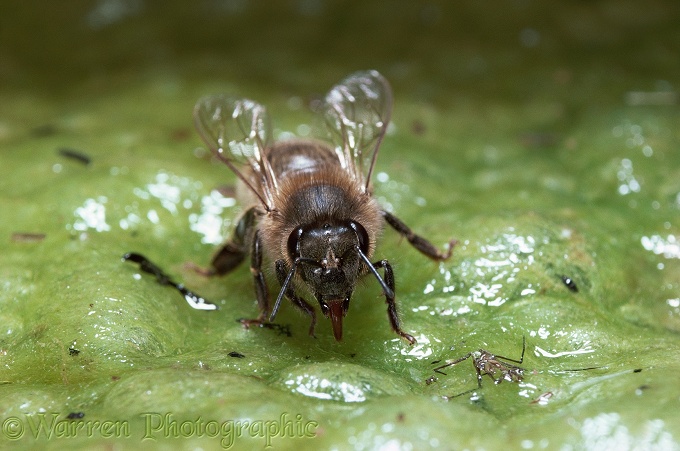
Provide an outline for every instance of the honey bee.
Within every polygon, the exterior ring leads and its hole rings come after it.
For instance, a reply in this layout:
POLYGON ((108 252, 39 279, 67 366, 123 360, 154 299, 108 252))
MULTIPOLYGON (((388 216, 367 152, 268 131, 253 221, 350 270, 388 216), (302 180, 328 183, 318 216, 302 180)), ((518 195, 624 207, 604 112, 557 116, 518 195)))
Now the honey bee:
POLYGON ((331 321, 334 337, 338 341, 342 340, 343 325, 358 278, 369 273, 377 280, 385 297, 390 325, 395 332, 412 344, 416 342, 415 338, 401 329, 395 298, 395 277, 389 260, 370 261, 385 221, 422 253, 433 260, 440 261, 449 258, 456 240, 451 240, 447 251, 441 252, 427 240, 415 234, 398 218, 380 207, 372 195, 371 179, 379 149, 389 123, 392 105, 392 91, 386 79, 376 71, 364 71, 351 74, 332 88, 326 96, 321 112, 331 131, 333 144, 310 139, 295 139, 270 143, 269 119, 265 108, 252 100, 216 95, 201 98, 193 109, 197 131, 216 157, 238 176, 237 195, 248 208, 239 220, 231 237, 215 254, 208 269, 202 272, 207 275, 223 275, 233 270, 249 255, 256 297, 260 312, 257 318, 240 320, 244 326, 272 324, 284 297, 311 318, 309 333, 313 337, 317 319, 315 308, 302 296, 301 291, 316 298, 323 315, 331 321), (280 289, 272 308, 263 271, 263 259, 273 262, 280 289))

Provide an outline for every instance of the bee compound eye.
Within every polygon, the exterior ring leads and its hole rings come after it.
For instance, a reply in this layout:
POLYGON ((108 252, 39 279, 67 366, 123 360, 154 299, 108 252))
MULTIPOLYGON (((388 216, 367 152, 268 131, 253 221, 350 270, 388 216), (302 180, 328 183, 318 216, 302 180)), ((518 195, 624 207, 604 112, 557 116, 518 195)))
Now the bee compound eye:
POLYGON ((290 258, 293 260, 300 256, 299 247, 300 239, 304 231, 303 227, 298 227, 290 234, 287 243, 287 248, 290 258))
POLYGON ((369 238, 367 233, 364 227, 360 224, 354 221, 351 221, 350 225, 357 235, 359 247, 364 254, 368 253, 369 242, 369 238))

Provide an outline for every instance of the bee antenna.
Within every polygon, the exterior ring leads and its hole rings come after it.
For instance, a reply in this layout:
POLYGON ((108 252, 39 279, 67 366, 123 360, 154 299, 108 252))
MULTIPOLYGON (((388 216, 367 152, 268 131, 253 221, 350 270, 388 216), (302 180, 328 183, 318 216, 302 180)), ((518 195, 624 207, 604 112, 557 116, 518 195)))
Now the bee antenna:
POLYGON ((378 281, 384 293, 387 298, 394 298, 395 296, 394 291, 388 286, 380 275, 375 267, 368 258, 362 251, 358 245, 355 245, 355 249, 360 257, 378 281))

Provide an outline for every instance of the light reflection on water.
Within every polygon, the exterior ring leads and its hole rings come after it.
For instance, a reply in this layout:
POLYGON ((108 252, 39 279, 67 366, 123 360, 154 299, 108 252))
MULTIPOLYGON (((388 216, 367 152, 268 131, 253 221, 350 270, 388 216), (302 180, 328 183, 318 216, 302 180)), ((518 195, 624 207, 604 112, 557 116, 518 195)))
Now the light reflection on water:
MULTIPOLYGON (((540 288, 540 284, 536 282, 518 282, 518 276, 536 263, 536 256, 542 256, 543 252, 536 248, 550 243, 547 237, 538 239, 531 235, 518 235, 512 228, 508 231, 480 246, 478 251, 481 255, 474 259, 461 261, 454 269, 443 263, 439 266, 439 276, 428 281, 423 290, 423 294, 445 294, 449 306, 452 296, 461 298, 465 304, 457 308, 447 307, 436 311, 425 305, 416 307, 413 311, 430 310, 431 315, 456 316, 471 312, 471 304, 487 305, 493 307, 501 306, 514 297, 527 297, 536 294, 540 288)), ((467 240, 463 245, 464 249, 470 244, 467 240)))
POLYGON ((390 179, 389 174, 382 172, 378 172, 375 176, 375 184, 380 188, 376 190, 383 194, 377 196, 378 203, 387 211, 392 212, 399 208, 400 204, 405 201, 412 202, 421 207, 426 206, 426 200, 419 196, 414 196, 409 185, 405 183, 390 179))
POLYGON ((289 387, 291 391, 302 395, 319 399, 330 400, 335 400, 347 402, 362 402, 366 400, 366 393, 371 393, 371 386, 367 381, 360 385, 344 381, 337 382, 312 374, 296 375, 283 383, 289 387))
MULTIPOLYGON (((421 360, 429 357, 433 354, 433 350, 430 339, 424 334, 415 336, 417 343, 412 346, 403 346, 403 340, 400 338, 391 339, 392 346, 394 350, 398 350, 401 355, 405 357, 405 361, 421 360)), ((433 338, 433 341, 437 343, 441 343, 441 339, 433 338)))
POLYGON ((86 199, 82 206, 77 208, 74 212, 76 219, 71 227, 75 231, 83 232, 92 229, 98 232, 110 231, 111 229, 110 225, 106 222, 106 209, 105 205, 108 200, 105 196, 100 196, 96 199, 90 198, 86 199))
POLYGON ((639 424, 639 431, 632 432, 629 427, 628 421, 624 420, 619 413, 612 412, 604 412, 585 419, 579 424, 574 424, 580 431, 582 442, 582 449, 591 450, 616 449, 651 449, 666 450, 677 449, 676 443, 668 426, 660 419, 651 419, 643 421, 639 424))
POLYGON ((670 234, 665 237, 659 235, 643 236, 641 239, 641 243, 643 248, 658 255, 662 255, 666 258, 680 258, 680 241, 673 235, 670 234))
POLYGON ((535 346, 535 355, 541 357, 553 358, 557 358, 572 355, 576 355, 587 354, 595 352, 595 350, 591 348, 590 343, 586 341, 583 348, 572 351, 564 351, 556 352, 552 353, 543 349, 538 346, 535 346))
POLYGON ((201 195, 202 182, 160 171, 151 183, 133 189, 133 193, 139 200, 124 206, 110 205, 106 196, 86 199, 82 205, 74 210, 75 221, 71 224, 67 224, 66 229, 81 232, 89 231, 106 232, 111 230, 111 226, 107 220, 125 230, 134 230, 146 221, 152 224, 161 224, 163 220, 163 209, 176 217, 180 216, 180 210, 195 210, 197 206, 201 210, 188 214, 189 229, 201 235, 201 242, 205 244, 219 244, 225 240, 224 231, 229 228, 234 216, 226 211, 236 206, 236 199, 227 197, 215 190, 206 195, 201 195), (122 217, 114 218, 119 212, 124 212, 122 217), (114 220, 109 219, 113 216, 114 220))
POLYGON ((189 215, 190 229, 202 235, 202 242, 206 244, 220 244, 226 239, 222 232, 229 224, 223 224, 223 220, 231 222, 231 218, 222 217, 225 210, 236 206, 236 199, 222 196, 218 191, 212 191, 209 195, 201 198, 201 213, 193 213, 189 215))

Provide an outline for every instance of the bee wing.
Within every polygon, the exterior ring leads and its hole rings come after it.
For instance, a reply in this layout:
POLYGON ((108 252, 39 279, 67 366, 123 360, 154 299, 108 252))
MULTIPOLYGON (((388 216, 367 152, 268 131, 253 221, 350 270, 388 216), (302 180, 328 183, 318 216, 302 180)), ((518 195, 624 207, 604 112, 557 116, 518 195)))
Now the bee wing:
POLYGON ((372 70, 353 73, 333 87, 326 96, 323 113, 336 145, 336 151, 343 166, 358 181, 362 184, 364 191, 368 193, 371 176, 380 146, 390 120, 392 105, 392 93, 389 83, 379 72, 372 70))
POLYGON ((251 100, 234 98, 226 95, 214 95, 200 98, 194 109, 194 120, 197 131, 215 156, 227 165, 257 196, 268 211, 274 209, 272 192, 276 190, 276 179, 265 153, 270 132, 269 120, 265 107, 251 100), (247 171, 248 167, 252 173, 252 177, 247 171))

